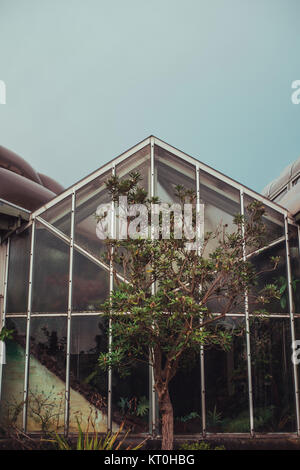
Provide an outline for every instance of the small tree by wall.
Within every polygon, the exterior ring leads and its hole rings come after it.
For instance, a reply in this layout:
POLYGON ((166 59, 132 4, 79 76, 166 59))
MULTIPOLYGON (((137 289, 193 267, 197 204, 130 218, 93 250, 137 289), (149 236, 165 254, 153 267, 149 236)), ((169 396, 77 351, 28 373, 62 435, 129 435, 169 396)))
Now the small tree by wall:
MULTIPOLYGON (((162 237, 163 227, 162 216, 159 220, 159 237, 155 239, 148 237, 127 238, 122 240, 107 239, 107 259, 112 264, 115 283, 110 299, 102 306, 112 319, 111 330, 113 339, 110 352, 101 354, 99 358, 99 365, 106 370, 111 367, 124 375, 128 374, 132 364, 138 361, 152 364, 154 373, 154 386, 157 393, 162 425, 162 449, 167 450, 173 448, 174 421, 172 404, 169 391, 169 384, 175 376, 186 354, 198 354, 201 346, 219 346, 225 350, 229 349, 234 332, 226 330, 220 321, 232 312, 244 312, 244 300, 245 292, 257 306, 256 315, 266 314, 265 305, 274 297, 279 295, 275 285, 269 284, 257 294, 257 275, 254 266, 244 258, 245 248, 250 247, 254 250, 264 244, 265 228, 261 220, 265 210, 261 203, 255 202, 248 206, 248 219, 238 213, 234 218, 235 232, 228 233, 225 226, 221 225, 213 232, 205 234, 201 249, 191 250, 186 249, 189 239, 185 236, 179 239, 174 237, 174 229, 177 223, 175 215, 171 214, 170 238, 166 239, 162 237), (214 316, 210 310, 210 303, 216 300, 221 309, 214 316), (207 249, 211 240, 217 241, 217 247, 212 251, 207 249), (117 273, 121 270, 127 282, 120 282, 117 273)), ((123 180, 113 177, 107 181, 107 188, 115 202, 121 196, 126 196, 130 204, 146 204, 149 215, 154 204, 159 202, 157 198, 149 199, 147 194, 139 185, 140 177, 138 173, 131 173, 128 179, 123 180)), ((192 205, 192 221, 196 220, 196 198, 194 192, 177 185, 175 194, 180 205, 187 203, 192 205)), ((271 258, 269 270, 276 269, 278 258, 271 258)), ((127 235, 132 217, 127 217, 127 235)))

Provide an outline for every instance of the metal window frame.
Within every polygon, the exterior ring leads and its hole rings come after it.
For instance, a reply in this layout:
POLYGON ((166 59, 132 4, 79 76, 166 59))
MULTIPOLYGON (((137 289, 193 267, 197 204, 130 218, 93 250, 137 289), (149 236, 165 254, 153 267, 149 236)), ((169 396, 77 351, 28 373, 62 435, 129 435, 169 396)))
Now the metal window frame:
MULTIPOLYGON (((292 217, 286 209, 215 170, 155 137, 151 136, 141 142, 77 183, 31 214, 31 219, 24 229, 32 225, 29 272, 27 312, 23 317, 27 318, 26 335, 23 418, 23 429, 26 433, 27 425, 27 419, 30 349, 30 329, 31 317, 42 316, 62 316, 67 317, 68 327, 66 377, 65 414, 65 433, 68 434, 70 397, 69 367, 71 334, 71 316, 87 316, 100 315, 102 312, 72 312, 72 289, 74 249, 110 273, 110 292, 113 288, 113 282, 111 267, 102 262, 75 242, 74 238, 75 228, 76 202, 76 191, 109 170, 113 173, 115 166, 146 146, 150 144, 150 185, 151 195, 154 196, 157 180, 155 169, 154 146, 157 145, 194 166, 197 192, 197 197, 200 202, 200 171, 203 170, 233 187, 239 190, 241 210, 244 214, 244 194, 260 201, 284 216, 285 230, 285 236, 272 242, 256 252, 248 254, 244 253, 244 260, 254 255, 285 240, 287 249, 287 263, 289 286, 289 292, 290 314, 283 317, 290 317, 292 338, 295 338, 294 323, 295 314, 293 308, 291 281, 291 271, 288 238, 288 224, 295 225, 292 217), (36 221, 70 246, 68 312, 55 314, 39 313, 32 313, 32 295, 34 259, 36 228, 36 221), (71 233, 69 237, 51 224, 42 218, 43 212, 71 195, 72 197, 71 233)), ((250 315, 248 305, 247 293, 245 293, 245 315, 246 327, 247 363, 248 377, 249 413, 250 427, 250 436, 255 437, 253 422, 253 402, 249 321, 250 315)), ((157 428, 157 403, 155 391, 153 386, 154 382, 153 369, 149 365, 150 388, 149 400, 151 408, 149 419, 150 432, 154 434, 157 428)), ((202 415, 202 437, 206 436, 206 422, 204 348, 200 352, 201 397, 202 415)), ((107 412, 108 428, 112 428, 112 383, 110 370, 108 374, 108 408, 107 412)), ((294 381, 296 401, 297 425, 297 435, 300 436, 299 394, 297 372, 294 364, 294 381)), ((4 300, 5 316, 22 318, 22 315, 7 314, 6 309, 7 293, 4 300)), ((6 290, 8 277, 8 259, 7 257, 6 275, 6 290)), ((300 231, 298 226, 298 239, 300 248, 300 231)), ((121 275, 117 274, 121 280, 127 282, 121 275)), ((277 318, 277 315, 271 315, 277 318)))
POLYGON ((269 207, 280 213, 288 216, 291 220, 293 219, 288 210, 264 196, 256 192, 207 165, 202 162, 156 137, 151 135, 101 167, 97 170, 70 187, 47 203, 42 206, 31 214, 31 218, 35 218, 54 205, 71 195, 74 190, 76 191, 103 174, 107 171, 111 170, 113 166, 122 162, 146 146, 151 144, 156 145, 162 148, 196 167, 198 167, 218 179, 223 181, 229 185, 243 192, 249 196, 260 201, 269 207))
MULTIPOLYGON (((290 255, 289 239, 288 222, 287 216, 285 219, 285 231, 286 253, 287 272, 288 290, 289 305, 290 321, 290 328, 292 344, 294 344, 295 339, 294 310, 294 304, 292 284, 292 275, 290 255)), ((295 401, 296 415, 297 431, 297 435, 300 436, 300 418, 299 395, 299 390, 298 375, 297 364, 293 360, 293 375, 294 387, 295 401)), ((299 241, 299 229, 298 231, 298 243, 299 241)))
POLYGON ((35 218, 32 222, 30 255, 29 266, 28 296, 27 309, 26 337, 25 356, 24 384, 23 405, 23 431, 26 432, 27 430, 27 416, 28 406, 29 384, 29 378, 30 356, 30 332, 31 320, 32 300, 33 278, 34 260, 35 246, 36 224, 35 218))
MULTIPOLYGON (((112 416, 113 414, 112 409, 113 387, 113 372, 111 366, 110 366, 107 373, 108 384, 108 388, 107 393, 108 393, 107 402, 107 428, 109 432, 111 432, 113 423, 112 416)), ((111 205, 111 236, 113 240, 115 237, 116 231, 115 208, 115 203, 112 198, 111 205)), ((114 273, 113 262, 110 258, 109 271, 109 292, 111 296, 114 288, 114 273)), ((108 352, 111 356, 113 336, 112 335, 112 317, 110 314, 109 318, 108 339, 108 352)), ((116 173, 116 169, 113 163, 112 170, 112 177, 114 177, 116 173)))
POLYGON ((69 275, 68 298, 67 327, 67 340, 66 363, 66 377, 65 388, 64 431, 65 436, 67 436, 69 431, 70 409, 70 367, 71 345, 71 336, 72 318, 73 296, 73 276, 74 254, 74 246, 75 224, 76 191, 74 189, 72 193, 71 218, 70 243, 69 248, 69 275))
MULTIPOLYGON (((151 358, 151 352, 149 349, 149 432, 153 437, 159 432, 158 425, 158 418, 159 414, 157 396, 155 389, 155 385, 154 370, 151 358)), ((150 199, 156 196, 157 181, 157 177, 155 165, 155 145, 154 138, 150 136, 150 199)), ((156 291, 156 285, 152 283, 151 288, 151 292, 153 296, 156 291)), ((151 231, 151 238, 153 237, 152 230, 151 231)))
MULTIPOLYGON (((252 375, 251 347, 250 338, 250 332, 249 309, 249 303, 248 292, 246 289, 244 293, 245 317, 245 331, 247 362, 247 369, 248 391, 249 414, 250 434, 253 438, 255 434, 254 425, 253 396, 252 375)), ((244 194, 242 190, 240 192, 240 200, 241 214, 243 218, 245 214, 244 199, 244 194)), ((243 241, 243 257, 244 263, 247 259, 245 240, 243 241)), ((243 240, 245 236, 245 227, 244 220, 242 220, 242 234, 243 240)))
MULTIPOLYGON (((5 264, 4 281, 3 300, 1 322, 1 329, 5 326, 7 310, 7 298, 8 276, 9 267, 10 251, 10 238, 7 239, 6 245, 5 264)), ((3 365, 1 362, 0 369, 0 400, 1 402, 2 390, 2 385, 3 369, 3 365)))

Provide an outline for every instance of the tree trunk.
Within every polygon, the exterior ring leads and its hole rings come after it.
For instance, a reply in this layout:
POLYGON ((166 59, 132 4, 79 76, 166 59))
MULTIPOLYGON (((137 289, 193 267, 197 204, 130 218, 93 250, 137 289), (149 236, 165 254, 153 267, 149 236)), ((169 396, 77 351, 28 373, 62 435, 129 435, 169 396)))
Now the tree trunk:
POLYGON ((173 407, 170 398, 168 390, 162 394, 158 394, 159 406, 162 418, 162 450, 173 450, 174 430, 174 426, 173 407))

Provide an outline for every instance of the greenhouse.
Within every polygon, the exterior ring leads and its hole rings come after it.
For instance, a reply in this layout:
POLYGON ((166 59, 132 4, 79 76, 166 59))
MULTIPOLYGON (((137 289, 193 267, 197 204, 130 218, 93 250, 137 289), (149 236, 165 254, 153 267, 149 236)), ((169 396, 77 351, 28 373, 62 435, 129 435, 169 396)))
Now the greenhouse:
MULTIPOLYGON (((9 216, 17 222, 1 232, 0 271, 2 325, 14 330, 13 339, 6 340, 6 353, 1 366, 1 418, 3 422, 13 415, 22 429, 28 433, 54 429, 69 434, 77 431, 77 419, 85 426, 92 415, 100 432, 118 429, 125 416, 134 434, 158 434, 160 427, 152 366, 136 366, 125 380, 111 369, 105 374, 98 366, 99 353, 108 350, 111 340, 107 317, 100 308, 114 288, 111 266, 103 261, 104 242, 96 234, 97 220, 95 215, 100 204, 111 202, 105 183, 112 174, 124 179, 133 170, 141 173, 143 186, 149 194, 169 203, 174 202, 174 186, 179 184, 196 192, 197 200, 204 208, 204 232, 215 230, 220 221, 233 231, 233 217, 239 213, 247 216, 247 205, 254 200, 262 201, 265 209, 264 222, 267 228, 267 244, 258 250, 248 251, 244 254, 261 272, 271 255, 280 257, 276 270, 259 275, 260 286, 277 281, 280 285, 281 298, 271 303, 267 318, 258 319, 253 312, 254 307, 245 294, 244 308, 226 315, 229 330, 245 324, 244 334, 236 336, 230 351, 201 347, 197 358, 178 373, 170 385, 174 412, 175 435, 200 435, 221 434, 258 436, 267 434, 300 435, 299 389, 298 368, 292 357, 292 343, 300 337, 300 296, 299 231, 296 214, 268 197, 257 193, 155 137, 151 136, 66 190, 61 190, 54 185, 42 188, 44 198, 33 208, 22 204, 22 198, 11 200, 2 193, 0 219, 9 216)), ((212 313, 218 315, 218 303, 211 305, 212 313)), ((38 185, 29 174, 30 185, 38 185)))

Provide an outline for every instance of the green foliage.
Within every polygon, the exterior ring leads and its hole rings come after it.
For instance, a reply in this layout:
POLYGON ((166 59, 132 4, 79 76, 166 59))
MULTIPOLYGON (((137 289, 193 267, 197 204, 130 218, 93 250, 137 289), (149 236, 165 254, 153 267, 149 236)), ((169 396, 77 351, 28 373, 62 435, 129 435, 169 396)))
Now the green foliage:
POLYGON ((179 448, 179 450, 186 450, 190 451, 197 450, 195 451, 210 450, 226 450, 224 446, 219 446, 211 447, 213 446, 209 443, 202 441, 200 442, 189 443, 187 442, 182 444, 179 448))
POLYGON ((207 413, 207 421, 209 426, 213 428, 219 427, 222 423, 223 421, 222 417, 222 413, 217 411, 216 406, 216 404, 211 412, 210 409, 207 413))
POLYGON ((12 328, 11 330, 6 328, 7 327, 3 327, 0 333, 0 341, 3 341, 12 339, 13 337, 14 330, 12 328))
POLYGON ((137 416, 142 416, 140 417, 147 415, 147 414, 149 410, 149 402, 147 398, 148 397, 142 396, 138 402, 136 412, 137 416))
POLYGON ((54 438, 48 441, 53 443, 58 450, 90 450, 94 451, 101 450, 107 451, 114 450, 138 450, 144 445, 144 441, 134 447, 129 445, 124 448, 129 432, 128 430, 125 435, 121 436, 124 426, 123 422, 116 433, 108 432, 105 436, 101 436, 100 437, 93 424, 93 431, 89 433, 89 423, 85 432, 82 429, 78 418, 76 417, 78 429, 78 435, 76 445, 72 445, 69 440, 55 432, 54 438))
MULTIPOLYGON (((122 240, 107 239, 107 261, 111 262, 114 271, 115 287, 110 297, 102 306, 102 310, 112 317, 111 330, 113 339, 110 352, 100 354, 99 365, 103 371, 113 367, 122 377, 128 375, 133 364, 137 361, 153 364, 155 385, 160 406, 166 398, 169 384, 188 355, 198 354, 201 346, 207 347, 212 346, 227 350, 231 347, 233 335, 240 334, 239 329, 231 328, 225 316, 233 311, 244 313, 244 293, 253 294, 251 298, 252 304, 265 307, 271 299, 279 295, 275 285, 269 284, 257 293, 257 276, 255 267, 245 255, 245 247, 248 251, 254 251, 264 245, 266 237, 266 228, 262 221, 265 210, 260 201, 255 201, 247 206, 246 217, 238 213, 234 218, 235 230, 228 230, 227 225, 221 225, 213 232, 206 232, 202 247, 198 250, 187 249, 190 241, 185 235, 181 238, 175 238, 174 232, 177 222, 174 212, 170 216, 170 236, 167 240, 163 235, 162 217, 158 216, 160 224, 157 238, 143 237, 129 238, 122 240), (210 305, 217 301, 219 314, 214 315, 210 305), (121 265, 125 281, 121 282, 117 275, 121 265)), ((117 201, 119 196, 126 195, 129 203, 141 203, 147 206, 150 221, 152 205, 157 199, 149 199, 146 192, 139 187, 140 175, 132 172, 127 179, 121 180, 115 176, 106 181, 107 187, 114 201, 117 201)), ((175 189, 175 195, 181 206, 187 201, 193 205, 192 220, 196 221, 195 192, 178 184, 175 189)), ((219 426, 222 421, 221 414, 214 409, 208 417, 214 425, 219 426)), ((275 269, 279 260, 274 258, 270 262, 270 270, 275 269)), ((132 219, 128 216, 127 229, 132 219)))
POLYGON ((183 423, 185 423, 192 420, 200 417, 198 413, 194 411, 193 411, 188 414, 184 416, 178 417, 177 416, 177 420, 183 423))
POLYGON ((123 415, 127 413, 142 417, 146 415, 148 413, 149 409, 149 400, 144 396, 143 396, 138 399, 134 396, 131 400, 126 397, 120 397, 120 399, 118 403, 119 408, 120 408, 123 415))
MULTIPOLYGON (((283 311, 286 308, 288 299, 288 282, 286 277, 282 276, 278 277, 280 278, 274 280, 278 287, 279 291, 280 305, 283 311)), ((292 289, 296 294, 297 288, 297 283, 300 282, 300 279, 293 279, 291 283, 292 289)))

